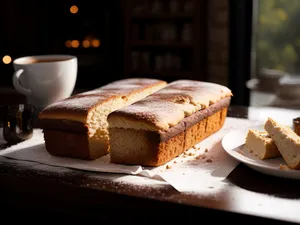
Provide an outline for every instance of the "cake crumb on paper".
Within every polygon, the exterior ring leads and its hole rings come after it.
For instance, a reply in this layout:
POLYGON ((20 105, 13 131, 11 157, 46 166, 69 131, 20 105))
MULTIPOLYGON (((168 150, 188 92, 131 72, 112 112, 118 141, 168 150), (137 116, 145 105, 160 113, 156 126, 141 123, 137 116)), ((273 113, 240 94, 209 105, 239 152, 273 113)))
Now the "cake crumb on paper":
POLYGON ((208 152, 208 151, 207 147, 204 152, 208 152))
POLYGON ((287 165, 281 164, 279 166, 280 171, 281 170, 290 170, 290 169, 287 165))
POLYGON ((201 155, 199 155, 195 158, 198 160, 202 158, 204 156, 200 154, 201 155))
POLYGON ((211 163, 212 161, 212 159, 208 159, 205 161, 211 163))

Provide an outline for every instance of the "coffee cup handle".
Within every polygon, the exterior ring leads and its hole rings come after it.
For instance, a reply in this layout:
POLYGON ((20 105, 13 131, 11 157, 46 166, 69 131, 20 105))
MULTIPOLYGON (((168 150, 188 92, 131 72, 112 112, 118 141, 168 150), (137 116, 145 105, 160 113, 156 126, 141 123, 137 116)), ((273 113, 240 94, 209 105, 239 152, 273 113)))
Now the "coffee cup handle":
POLYGON ((21 75, 24 71, 23 69, 18 69, 20 70, 15 71, 13 75, 13 84, 17 91, 18 91, 22 94, 26 95, 30 95, 31 94, 31 90, 26 88, 25 88, 20 84, 19 79, 21 75))

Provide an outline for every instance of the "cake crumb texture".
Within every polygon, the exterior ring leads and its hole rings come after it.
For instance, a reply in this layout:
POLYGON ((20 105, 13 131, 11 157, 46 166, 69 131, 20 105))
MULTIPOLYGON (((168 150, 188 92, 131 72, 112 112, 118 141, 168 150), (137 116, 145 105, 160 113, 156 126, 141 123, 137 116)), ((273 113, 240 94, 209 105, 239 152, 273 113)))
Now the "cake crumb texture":
POLYGON ((246 138, 245 144, 248 149, 250 153, 263 160, 266 159, 273 158, 281 156, 281 155, 275 143, 266 131, 260 131, 252 129, 249 129, 246 138))
POLYGON ((283 158, 287 164, 291 169, 300 169, 300 137, 289 127, 279 123, 273 119, 272 118, 268 118, 264 126, 265 129, 274 141, 283 158))
POLYGON ((121 164, 129 164, 133 165, 136 164, 144 166, 158 166, 163 165, 193 146, 219 130, 223 125, 225 121, 227 113, 227 108, 224 108, 200 121, 191 127, 187 128, 179 134, 163 142, 162 143, 158 132, 146 130, 127 129, 114 127, 109 128, 110 136, 112 141, 111 146, 112 151, 110 152, 111 162, 121 164))

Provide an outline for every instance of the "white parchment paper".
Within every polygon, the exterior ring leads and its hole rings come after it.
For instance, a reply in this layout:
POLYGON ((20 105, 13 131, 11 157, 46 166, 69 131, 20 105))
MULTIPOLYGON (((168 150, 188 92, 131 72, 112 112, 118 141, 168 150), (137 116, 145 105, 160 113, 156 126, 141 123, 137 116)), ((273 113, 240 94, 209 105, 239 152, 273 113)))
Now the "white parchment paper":
MULTIPOLYGON (((32 138, 28 140, 0 151, 0 156, 18 160, 31 161, 49 165, 89 171, 112 173, 118 173, 134 175, 139 175, 156 179, 162 179, 179 191, 184 192, 200 190, 203 186, 212 185, 225 179, 239 163, 226 153, 222 148, 221 141, 225 134, 233 129, 254 125, 261 123, 242 119, 227 117, 223 128, 219 131, 185 152, 173 160, 162 166, 153 168, 146 168, 139 165, 134 166, 122 165, 110 163, 109 155, 97 159, 92 161, 53 156, 46 151, 44 141, 42 130, 38 129, 34 129, 34 134, 32 138)), ((0 144, 4 141, 0 139, 0 144)))

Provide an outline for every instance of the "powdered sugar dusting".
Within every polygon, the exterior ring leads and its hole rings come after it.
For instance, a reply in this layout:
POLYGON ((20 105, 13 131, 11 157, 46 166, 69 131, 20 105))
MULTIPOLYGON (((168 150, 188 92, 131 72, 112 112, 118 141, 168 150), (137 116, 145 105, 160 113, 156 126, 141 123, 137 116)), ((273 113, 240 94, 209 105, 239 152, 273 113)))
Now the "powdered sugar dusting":
POLYGON ((139 85, 137 86, 146 85, 153 85, 159 82, 163 82, 156 79, 146 78, 127 78, 129 79, 124 79, 115 81, 108 84, 102 87, 104 89, 117 86, 117 87, 125 85, 139 85))
POLYGON ((184 80, 179 80, 170 83, 166 87, 143 99, 131 105, 114 112, 109 116, 110 126, 115 128, 114 119, 110 120, 110 118, 127 115, 133 118, 145 121, 147 123, 151 123, 159 129, 166 130, 172 126, 174 126, 179 123, 182 119, 203 108, 207 108, 212 103, 214 103, 224 98, 232 95, 230 90, 227 87, 212 83, 207 82, 184 80))
POLYGON ((108 99, 108 98, 112 98, 116 96, 115 94, 108 92, 101 91, 101 92, 97 94, 95 93, 81 94, 75 97, 68 98, 63 101, 57 102, 47 107, 46 110, 55 110, 60 109, 64 111, 86 111, 90 108, 108 99))
POLYGON ((113 98, 121 98, 125 95, 129 95, 135 92, 141 91, 147 88, 151 88, 152 86, 161 84, 166 82, 154 79, 142 78, 138 79, 126 79, 113 82, 97 89, 77 94, 66 99, 61 100, 52 104, 48 106, 43 110, 41 114, 41 118, 51 118, 51 112, 54 111, 73 112, 82 111, 86 111, 92 107, 96 105, 100 104, 105 101, 107 101, 113 98))

